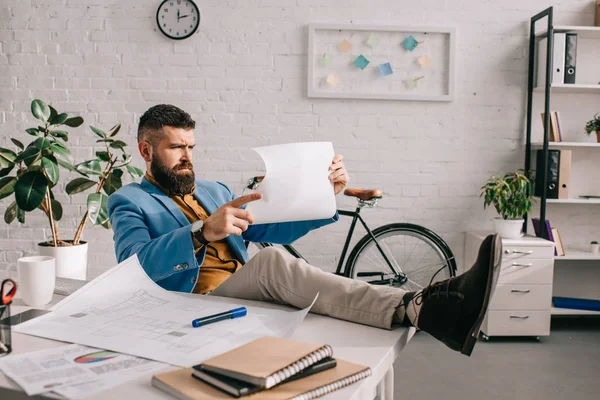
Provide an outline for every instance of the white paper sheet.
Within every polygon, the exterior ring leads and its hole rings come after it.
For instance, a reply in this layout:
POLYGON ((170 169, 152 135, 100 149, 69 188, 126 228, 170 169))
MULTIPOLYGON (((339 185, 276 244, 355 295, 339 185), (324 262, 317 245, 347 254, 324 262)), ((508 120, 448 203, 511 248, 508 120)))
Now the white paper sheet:
POLYGON ((17 332, 116 351, 184 367, 190 367, 212 357, 266 335, 275 336, 291 335, 305 317, 312 304, 302 310, 286 311, 247 305, 247 316, 224 321, 194 329, 190 323, 194 319, 232 309, 241 306, 221 301, 216 297, 180 294, 162 289, 147 276, 134 255, 80 289, 53 307, 52 312, 14 327, 17 332))
POLYGON ((262 199, 248 204, 247 208, 253 215, 256 224, 323 219, 334 217, 336 210, 336 202, 333 187, 328 177, 331 172, 329 168, 335 155, 331 142, 310 142, 306 143, 296 143, 253 148, 263 159, 266 169, 266 176, 256 191, 263 194, 262 199))
POLYGON ((118 385, 130 380, 165 369, 169 365, 145 359, 75 344, 22 354, 17 354, 0 360, 0 369, 23 389, 30 396, 45 392, 54 391, 68 398, 82 398, 118 385), (94 390, 84 391, 69 389, 69 386, 81 387, 85 383, 89 388, 94 390))

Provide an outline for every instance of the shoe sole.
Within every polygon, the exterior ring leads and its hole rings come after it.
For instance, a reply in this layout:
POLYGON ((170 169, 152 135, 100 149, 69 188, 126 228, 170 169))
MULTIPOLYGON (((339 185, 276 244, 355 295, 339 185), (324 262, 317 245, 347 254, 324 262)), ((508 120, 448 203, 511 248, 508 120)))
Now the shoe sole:
POLYGON ((490 260, 491 270, 488 276, 484 300, 478 317, 469 332, 461 348, 461 354, 468 356, 470 356, 477 341, 480 331, 481 326, 486 315, 489 303, 495 289, 501 267, 502 255, 502 244, 500 235, 496 234, 492 240, 490 260))

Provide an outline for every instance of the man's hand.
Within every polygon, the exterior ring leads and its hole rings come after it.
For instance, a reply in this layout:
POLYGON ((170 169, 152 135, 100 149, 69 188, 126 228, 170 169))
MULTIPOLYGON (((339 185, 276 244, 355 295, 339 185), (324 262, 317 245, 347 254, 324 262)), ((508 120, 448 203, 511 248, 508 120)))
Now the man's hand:
POLYGON ((339 154, 334 156, 331 166, 329 168, 330 171, 332 171, 329 176, 330 181, 334 184, 334 191, 336 195, 340 193, 347 185, 349 181, 349 177, 342 161, 344 157, 339 154))
POLYGON ((225 238, 231 234, 239 236, 248 229, 248 226, 254 222, 253 218, 250 212, 239 208, 250 202, 258 200, 262 198, 262 194, 258 193, 252 193, 233 200, 223 205, 204 221, 202 232, 205 239, 210 242, 218 241, 225 238))

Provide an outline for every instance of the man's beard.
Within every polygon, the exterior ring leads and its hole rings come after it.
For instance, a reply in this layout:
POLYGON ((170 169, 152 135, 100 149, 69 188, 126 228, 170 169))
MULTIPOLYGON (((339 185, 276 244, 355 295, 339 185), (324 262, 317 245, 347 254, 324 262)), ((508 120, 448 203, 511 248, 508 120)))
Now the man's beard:
POLYGON ((188 161, 184 161, 171 169, 166 166, 156 156, 151 160, 150 171, 160 186, 167 190, 170 194, 183 195, 191 194, 193 190, 195 182, 195 174, 193 170, 193 164, 188 161), (184 174, 178 173, 176 171, 189 169, 189 172, 184 174))

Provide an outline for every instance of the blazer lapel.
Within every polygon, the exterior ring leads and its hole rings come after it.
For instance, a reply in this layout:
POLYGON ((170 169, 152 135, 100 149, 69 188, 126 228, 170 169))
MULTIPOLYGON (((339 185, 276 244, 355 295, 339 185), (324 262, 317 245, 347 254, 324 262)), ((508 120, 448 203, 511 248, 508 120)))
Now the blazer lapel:
MULTIPOLYGON (((196 185, 195 196, 209 215, 213 214, 222 204, 219 204, 209 192, 197 182, 196 185)), ((243 261, 244 263, 248 261, 244 255, 245 253, 240 246, 244 247, 243 240, 242 238, 234 235, 229 235, 226 239, 227 243, 229 244, 239 260, 243 261)))
POLYGON ((183 213, 175 203, 164 193, 154 185, 143 178, 140 185, 144 190, 150 194, 156 199, 163 204, 163 205, 172 215, 179 223, 182 227, 186 226, 190 224, 188 220, 183 213))

